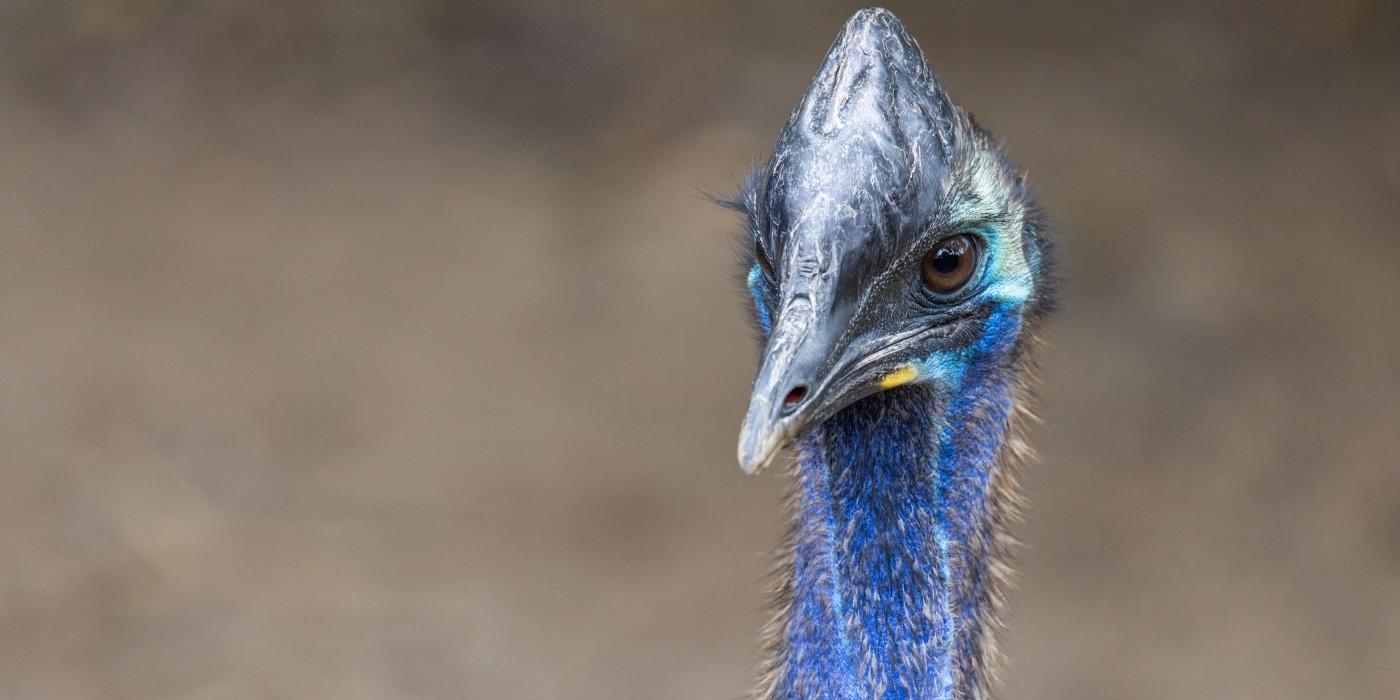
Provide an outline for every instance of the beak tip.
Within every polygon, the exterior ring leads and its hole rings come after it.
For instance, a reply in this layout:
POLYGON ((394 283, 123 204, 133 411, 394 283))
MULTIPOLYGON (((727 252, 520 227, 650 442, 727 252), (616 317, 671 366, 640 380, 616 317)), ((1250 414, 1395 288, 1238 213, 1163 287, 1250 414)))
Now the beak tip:
POLYGON ((763 466, 762 462, 758 459, 751 446, 747 434, 747 429, 741 435, 737 452, 737 460, 740 467, 743 472, 748 475, 756 474, 763 466))
POLYGON ((756 474, 772 463, 785 443, 783 432, 773 432, 766 435, 751 434, 747 422, 741 432, 737 454, 739 465, 744 474, 752 475, 756 474))
POLYGON ((772 459, 755 459, 741 454, 739 461, 740 468, 743 473, 750 476, 755 475, 764 469, 772 459))

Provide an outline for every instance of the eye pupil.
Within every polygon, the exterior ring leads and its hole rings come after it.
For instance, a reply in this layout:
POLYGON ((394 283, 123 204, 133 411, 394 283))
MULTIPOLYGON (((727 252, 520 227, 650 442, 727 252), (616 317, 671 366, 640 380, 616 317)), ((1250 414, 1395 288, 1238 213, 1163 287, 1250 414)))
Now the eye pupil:
POLYGON ((943 274, 948 274, 954 272, 957 268, 960 262, 961 256, 944 249, 940 249, 935 255, 932 265, 936 272, 943 274))
POLYGON ((977 246, 976 238, 969 234, 959 234, 943 241, 924 258, 921 268, 921 272, 924 283, 932 290, 941 294, 948 294, 956 291, 966 285, 971 279, 978 265, 977 246))

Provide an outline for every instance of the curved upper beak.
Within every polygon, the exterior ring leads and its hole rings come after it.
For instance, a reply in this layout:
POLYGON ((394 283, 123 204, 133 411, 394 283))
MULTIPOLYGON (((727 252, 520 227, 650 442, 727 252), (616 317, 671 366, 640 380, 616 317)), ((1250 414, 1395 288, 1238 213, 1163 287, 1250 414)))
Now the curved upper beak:
POLYGON ((790 300, 781 312, 769 338, 753 388, 749 405, 739 439, 738 458, 741 468, 752 475, 772 462, 784 447, 798 437, 827 398, 825 371, 838 333, 832 333, 828 319, 821 318, 808 297, 800 295, 790 300))

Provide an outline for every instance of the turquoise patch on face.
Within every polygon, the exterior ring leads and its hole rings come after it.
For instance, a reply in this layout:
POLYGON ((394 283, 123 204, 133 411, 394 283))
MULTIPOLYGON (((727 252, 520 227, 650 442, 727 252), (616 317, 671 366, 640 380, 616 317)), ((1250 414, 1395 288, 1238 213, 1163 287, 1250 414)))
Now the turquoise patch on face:
POLYGON ((1000 304, 988 317, 984 325, 982 336, 972 345, 960 348, 936 351, 926 358, 914 363, 918 370, 919 381, 941 384, 953 388, 961 386, 968 371, 972 365, 1000 355, 1011 348, 1019 333, 1021 320, 1018 306, 1011 304, 1000 304))
POLYGON ((771 320, 767 309, 763 302, 762 288, 763 274, 759 265, 755 264, 750 270, 747 279, 747 287, 753 299, 758 317, 765 336, 771 332, 771 320))
POLYGON ((984 226, 976 230, 987 242, 989 250, 986 262, 988 282, 982 294, 986 298, 1002 302, 1013 303, 1025 302, 1033 295, 1034 281, 1030 266, 1023 253, 1020 234, 1009 234, 1000 227, 984 226))
POLYGON ((950 386, 956 386, 960 385, 967 368, 969 357, 969 349, 962 349, 937 351, 928 357, 915 363, 918 370, 919 381, 934 383, 950 386))

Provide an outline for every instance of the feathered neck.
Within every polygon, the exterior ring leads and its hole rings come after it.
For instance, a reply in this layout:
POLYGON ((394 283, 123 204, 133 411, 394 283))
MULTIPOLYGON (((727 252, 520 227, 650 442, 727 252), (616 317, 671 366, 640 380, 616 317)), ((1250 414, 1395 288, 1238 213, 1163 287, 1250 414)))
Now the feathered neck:
POLYGON ((878 393, 843 410, 801 440, 793 472, 792 527, 781 557, 775 594, 777 612, 767 631, 768 662, 756 696, 765 700, 871 700, 979 699, 987 697, 997 653, 993 636, 1011 539, 1005 528, 1017 505, 1015 474, 1027 450, 1019 434, 1027 404, 1018 363, 1006 362, 982 372, 971 366, 957 388, 944 397, 926 387, 909 387, 878 393))

